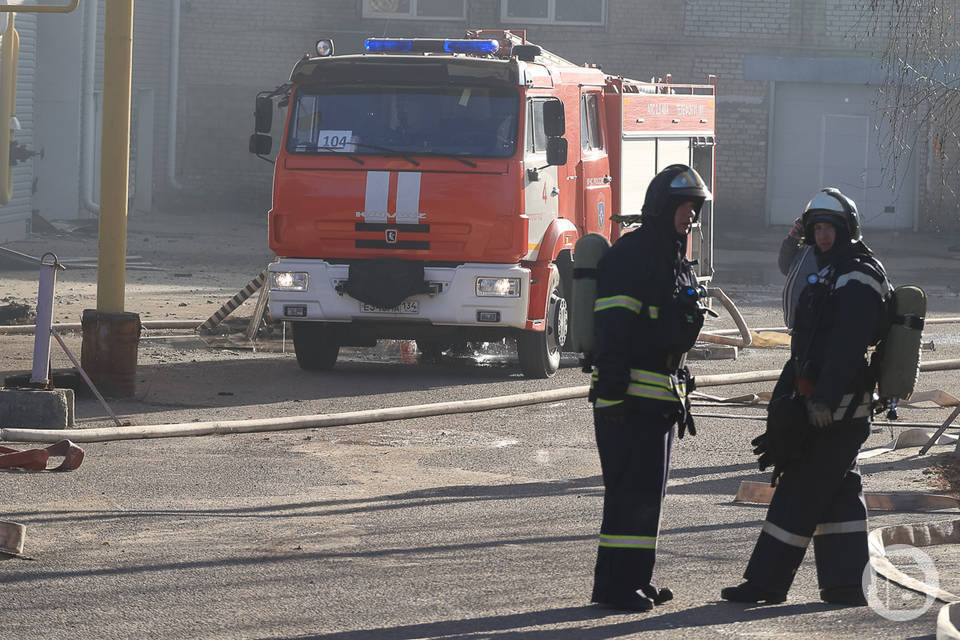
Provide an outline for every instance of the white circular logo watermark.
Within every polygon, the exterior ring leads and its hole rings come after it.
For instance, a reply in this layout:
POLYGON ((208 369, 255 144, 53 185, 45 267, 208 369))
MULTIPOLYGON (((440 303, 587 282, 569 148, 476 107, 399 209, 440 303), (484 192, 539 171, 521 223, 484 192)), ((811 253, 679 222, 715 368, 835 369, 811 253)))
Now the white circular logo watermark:
MULTIPOLYGON (((879 615, 894 622, 904 622, 918 618, 928 611, 936 600, 933 596, 908 590, 895 583, 881 578, 869 561, 862 575, 862 586, 868 605, 879 615)), ((918 548, 910 545, 898 544, 885 547, 884 552, 886 558, 905 574, 934 588, 939 588, 939 575, 930 556, 918 548)))

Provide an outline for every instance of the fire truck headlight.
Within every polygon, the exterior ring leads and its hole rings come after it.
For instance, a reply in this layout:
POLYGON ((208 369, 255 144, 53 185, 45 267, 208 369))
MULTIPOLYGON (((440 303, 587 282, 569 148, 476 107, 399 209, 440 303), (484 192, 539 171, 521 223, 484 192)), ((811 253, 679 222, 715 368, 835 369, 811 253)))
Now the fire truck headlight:
POLYGON ((271 282, 270 290, 287 291, 303 291, 307 290, 308 284, 308 274, 304 272, 270 272, 271 282))
POLYGON ((315 48, 319 57, 326 57, 334 55, 334 44, 332 39, 321 39, 316 42, 315 48))
POLYGON ((480 297, 520 297, 520 278, 487 278, 481 277, 476 279, 476 295, 480 297))

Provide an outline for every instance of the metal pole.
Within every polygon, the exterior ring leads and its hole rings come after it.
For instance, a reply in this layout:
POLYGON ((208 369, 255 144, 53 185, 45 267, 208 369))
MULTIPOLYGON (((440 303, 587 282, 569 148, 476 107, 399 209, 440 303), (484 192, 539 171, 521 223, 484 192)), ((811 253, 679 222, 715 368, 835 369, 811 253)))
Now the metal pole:
POLYGON ((97 310, 101 312, 124 312, 127 206, 128 195, 133 21, 133 0, 111 0, 105 4, 104 85, 103 100, 101 177, 99 231, 99 250, 97 296, 97 310))
POLYGON ((65 269, 59 262, 56 255, 48 252, 41 257, 41 268, 39 276, 38 295, 36 315, 34 353, 30 384, 46 387, 50 385, 49 371, 51 342, 51 330, 54 302, 54 295, 57 269, 65 269), (47 257, 52 257, 52 262, 46 262, 47 257))

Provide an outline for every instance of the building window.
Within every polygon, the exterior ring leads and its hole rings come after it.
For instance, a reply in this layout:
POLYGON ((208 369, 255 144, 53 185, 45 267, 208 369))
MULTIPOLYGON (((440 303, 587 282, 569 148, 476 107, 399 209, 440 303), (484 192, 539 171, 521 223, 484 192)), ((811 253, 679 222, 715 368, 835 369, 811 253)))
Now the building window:
POLYGON ((585 25, 604 25, 606 18, 606 0, 501 0, 501 21, 505 23, 531 23, 585 25))
POLYGON ((362 0, 362 14, 364 18, 377 18, 427 20, 466 20, 466 0, 362 0))

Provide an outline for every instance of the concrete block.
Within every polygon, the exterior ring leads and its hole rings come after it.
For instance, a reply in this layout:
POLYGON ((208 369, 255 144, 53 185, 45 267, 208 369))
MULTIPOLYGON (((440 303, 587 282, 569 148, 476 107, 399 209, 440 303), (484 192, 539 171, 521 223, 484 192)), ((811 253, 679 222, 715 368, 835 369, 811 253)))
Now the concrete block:
POLYGON ((75 427, 74 393, 72 389, 37 390, 0 388, 0 426, 10 428, 65 429, 75 427))
POLYGON ((688 352, 688 360, 706 360, 729 359, 738 359, 738 347, 731 345, 709 344, 700 343, 688 352))

